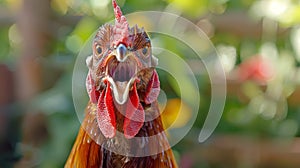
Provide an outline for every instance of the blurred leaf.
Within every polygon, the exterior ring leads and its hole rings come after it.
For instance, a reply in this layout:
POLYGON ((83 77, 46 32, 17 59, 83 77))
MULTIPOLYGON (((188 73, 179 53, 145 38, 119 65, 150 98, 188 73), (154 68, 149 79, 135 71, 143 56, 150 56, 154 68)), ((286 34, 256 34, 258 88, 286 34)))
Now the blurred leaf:
POLYGON ((284 121, 280 124, 278 128, 278 132, 277 132, 279 136, 287 137, 291 137, 295 136, 296 132, 297 133, 299 126, 299 124, 294 120, 286 120, 284 121))
POLYGON ((191 115, 191 111, 186 104, 179 99, 169 99, 167 102, 166 106, 161 116, 162 116, 163 123, 165 127, 166 128, 170 128, 168 127, 172 126, 172 128, 176 128, 185 126, 186 124, 190 119, 191 115))
POLYGON ((250 99, 262 94, 262 89, 261 91, 260 85, 259 87, 256 83, 250 82, 245 82, 242 86, 242 90, 245 95, 250 98, 250 99))
POLYGON ((72 34, 75 35, 77 35, 84 43, 98 28, 99 27, 101 26, 98 21, 90 17, 84 17, 76 26, 72 34))
POLYGON ((0 61, 2 61, 9 57, 9 48, 10 50, 8 35, 8 29, 6 28, 2 29, 0 29, 0 42, 1 40, 0 47, 0 61))
POLYGON ((208 4, 208 0, 174 0, 168 0, 168 2, 172 4, 177 8, 179 9, 184 13, 190 16, 194 17, 198 17, 206 13, 208 9, 207 8, 208 4))
POLYGON ((65 44, 68 49, 74 53, 78 53, 83 45, 89 38, 93 33, 97 31, 98 27, 100 26, 96 20, 89 17, 85 17, 79 22, 74 30, 71 34, 71 35, 67 37, 65 44))
MULTIPOLYGON (((8 7, 13 11, 16 11, 20 9, 22 2, 22 0, 3 0, 3 2, 5 2, 8 7)), ((0 2, 1 4, 1 0, 0 2)))
POLYGON ((73 3, 73 0, 52 0, 51 3, 52 8, 58 12, 64 15, 65 14, 66 14, 71 3, 73 3))
POLYGON ((300 4, 293 6, 283 14, 280 18, 280 23, 283 25, 281 26, 290 27, 296 25, 298 25, 300 22, 300 4))

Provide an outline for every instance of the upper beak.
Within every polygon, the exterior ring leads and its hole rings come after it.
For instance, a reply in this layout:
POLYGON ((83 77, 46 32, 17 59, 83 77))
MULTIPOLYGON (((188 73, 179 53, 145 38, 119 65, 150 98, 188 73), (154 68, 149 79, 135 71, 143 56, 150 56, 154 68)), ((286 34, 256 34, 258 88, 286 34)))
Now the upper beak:
POLYGON ((116 49, 116 57, 119 62, 124 62, 127 58, 127 52, 128 52, 126 47, 125 45, 121 43, 121 44, 118 45, 116 49))

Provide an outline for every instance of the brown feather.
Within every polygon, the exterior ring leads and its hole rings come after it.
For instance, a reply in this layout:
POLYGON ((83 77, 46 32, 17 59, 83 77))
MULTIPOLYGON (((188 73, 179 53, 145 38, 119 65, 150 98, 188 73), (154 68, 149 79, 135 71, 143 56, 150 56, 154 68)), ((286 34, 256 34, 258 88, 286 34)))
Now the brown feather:
MULTIPOLYGON (((93 121, 95 116, 94 112, 96 106, 91 103, 89 103, 86 110, 87 115, 84 120, 80 129, 72 150, 66 163, 65 168, 89 168, 100 167, 107 168, 111 167, 116 168, 137 168, 142 167, 165 168, 176 168, 177 166, 176 162, 171 149, 164 151, 163 148, 169 148, 168 140, 163 132, 164 128, 160 116, 151 121, 145 122, 143 126, 137 135, 137 137, 147 137, 161 133, 159 137, 156 141, 151 141, 147 142, 143 145, 139 144, 122 143, 122 141, 117 144, 111 144, 111 142, 118 142, 117 137, 113 138, 117 141, 112 141, 105 139, 101 133, 96 131, 98 136, 94 136, 93 139, 91 137, 90 130, 94 130, 96 125, 93 121), (127 148, 136 149, 136 151, 130 151, 132 152, 139 153, 156 152, 150 150, 157 149, 158 146, 161 146, 161 152, 155 155, 148 156, 142 157, 130 157, 117 154, 108 150, 107 151, 107 147, 103 148, 102 146, 108 146, 108 144, 116 148, 123 146, 123 148, 127 148), (136 148, 137 144, 141 146, 140 148, 136 148), (96 141, 99 143, 98 145, 96 141)), ((154 102, 151 106, 145 107, 146 117, 153 117, 157 116, 159 112, 157 102, 154 102)), ((120 113, 116 113, 118 118, 117 122, 120 123, 122 122, 123 115, 120 113)))
MULTIPOLYGON (((102 159, 101 146, 100 146, 94 141, 93 141, 83 127, 88 123, 89 117, 86 117, 83 122, 82 126, 81 126, 78 134, 68 159, 65 165, 65 168, 86 168, 84 167, 93 168, 99 168, 102 164, 102 159)), ((87 108, 87 112, 88 110, 90 108, 87 108)))

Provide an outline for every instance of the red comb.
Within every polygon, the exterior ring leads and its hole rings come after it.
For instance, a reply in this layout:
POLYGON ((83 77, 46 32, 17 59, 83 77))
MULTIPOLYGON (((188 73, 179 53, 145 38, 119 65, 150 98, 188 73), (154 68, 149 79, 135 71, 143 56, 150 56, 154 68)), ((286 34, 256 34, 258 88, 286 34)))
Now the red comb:
POLYGON ((129 27, 127 20, 123 15, 121 10, 119 6, 117 5, 116 0, 112 0, 112 4, 114 9, 115 17, 116 21, 115 19, 114 34, 114 38, 113 45, 116 46, 121 43, 125 44, 127 47, 127 41, 129 33, 128 31, 129 27))
POLYGON ((113 7, 114 9, 115 17, 118 22, 120 22, 121 16, 122 16, 122 12, 119 6, 117 5, 116 0, 112 0, 113 7))

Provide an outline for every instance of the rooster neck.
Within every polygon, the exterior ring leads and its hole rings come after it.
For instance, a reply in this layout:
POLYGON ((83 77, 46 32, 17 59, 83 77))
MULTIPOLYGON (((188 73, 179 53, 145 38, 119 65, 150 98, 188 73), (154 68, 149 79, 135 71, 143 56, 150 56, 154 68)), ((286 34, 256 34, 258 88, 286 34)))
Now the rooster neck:
MULTIPOLYGON (((115 107, 115 111, 116 121, 117 125, 116 126, 117 131, 121 133, 121 136, 120 134, 113 138, 103 140, 102 146, 112 148, 118 149, 122 148, 122 151, 126 151, 131 155, 135 153, 134 149, 139 148, 146 151, 149 150, 155 150, 149 153, 159 153, 164 151, 164 149, 168 149, 169 147, 168 141, 165 135, 164 130, 163 124, 160 115, 160 113, 157 102, 153 102, 152 104, 146 106, 143 102, 143 107, 145 111, 145 121, 143 125, 135 137, 140 139, 130 141, 123 137, 123 125, 125 117, 123 112, 119 112, 127 108, 124 106, 119 106, 115 107), (151 143, 147 144, 152 136, 158 138, 154 138, 156 142, 162 141, 167 143, 158 143, 155 145, 151 143), (153 146, 158 145, 158 148, 153 146)), ((141 152, 138 156, 139 155, 143 155, 141 152)))
MULTIPOLYGON (((140 140, 133 143, 126 140, 126 138, 117 136, 113 138, 107 139, 102 135, 99 129, 95 118, 96 108, 95 104, 89 103, 86 109, 86 115, 70 155, 65 166, 66 168, 71 167, 121 167, 125 168, 138 167, 145 167, 176 168, 177 165, 165 134, 157 103, 156 101, 150 105, 144 106, 145 110, 146 120, 136 137, 141 137, 140 140), (125 152, 121 154, 118 152, 112 152, 117 149, 125 152), (147 139, 152 136, 158 139, 151 140, 147 139)), ((117 119, 121 122, 124 120, 124 116, 120 112, 116 112, 117 119)))
MULTIPOLYGON (((158 103, 156 101, 149 105, 142 104, 145 111, 145 122, 136 136, 134 136, 140 140, 128 141, 123 137, 119 137, 117 136, 112 139, 108 139, 101 145, 102 147, 103 161, 104 159, 103 166, 106 167, 148 167, 175 168, 177 167, 172 151, 169 145, 168 140, 165 134, 163 124, 160 116, 160 112, 158 107, 158 103), (111 148, 121 148, 126 149, 126 152, 129 152, 121 155, 110 151, 111 148), (152 139, 148 137, 157 137, 152 139)), ((122 132, 122 123, 125 117, 119 110, 116 114, 117 123, 121 123, 118 126, 118 131, 122 132)))

